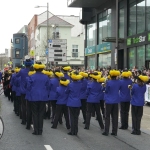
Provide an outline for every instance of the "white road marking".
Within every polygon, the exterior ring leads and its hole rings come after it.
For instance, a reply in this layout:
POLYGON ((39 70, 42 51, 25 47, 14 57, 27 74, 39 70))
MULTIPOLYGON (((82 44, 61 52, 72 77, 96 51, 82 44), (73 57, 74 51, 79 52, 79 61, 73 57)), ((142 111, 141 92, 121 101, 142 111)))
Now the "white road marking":
POLYGON ((53 150, 51 146, 49 145, 44 145, 46 149, 47 150, 53 150))

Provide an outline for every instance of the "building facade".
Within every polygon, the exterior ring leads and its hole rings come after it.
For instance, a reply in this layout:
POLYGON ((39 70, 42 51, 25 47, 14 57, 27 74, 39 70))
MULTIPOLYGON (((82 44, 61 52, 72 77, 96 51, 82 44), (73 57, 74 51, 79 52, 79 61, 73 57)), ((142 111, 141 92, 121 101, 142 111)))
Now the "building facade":
POLYGON ((95 70, 98 67, 106 67, 110 66, 114 68, 122 69, 127 67, 127 68, 131 69, 136 65, 140 70, 144 67, 150 68, 150 8, 150 0, 88 0, 88 4, 83 0, 68 0, 68 7, 81 7, 80 18, 80 23, 85 24, 85 66, 95 70))
MULTIPOLYGON (((84 66, 84 36, 82 28, 84 27, 79 22, 79 17, 75 16, 72 16, 76 18, 76 20, 78 20, 77 24, 74 22, 73 21, 73 17, 72 19, 71 16, 64 16, 59 17, 54 15, 52 17, 48 19, 48 26, 49 24, 48 31, 49 36, 48 34, 49 39, 63 39, 67 40, 67 50, 66 57, 67 57, 66 61, 54 62, 49 62, 51 63, 59 66, 68 65, 76 67, 80 66, 84 66), (69 18, 69 22, 67 22, 67 18, 69 18), (72 21, 74 24, 71 24, 71 19, 72 21)), ((35 51, 36 58, 46 64, 47 63, 46 52, 45 54, 47 43, 47 20, 37 26, 35 37, 36 43, 36 53, 35 51)))

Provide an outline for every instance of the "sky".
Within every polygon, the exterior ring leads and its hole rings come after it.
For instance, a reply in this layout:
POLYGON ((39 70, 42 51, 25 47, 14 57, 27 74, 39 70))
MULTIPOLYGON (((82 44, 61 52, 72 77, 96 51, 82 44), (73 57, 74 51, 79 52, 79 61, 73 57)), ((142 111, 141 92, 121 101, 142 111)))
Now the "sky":
POLYGON ((47 3, 49 3, 49 11, 53 13, 55 15, 72 15, 79 16, 79 13, 80 9, 78 8, 68 8, 67 5, 67 0, 1 0, 0 7, 0 20, 1 18, 0 27, 0 32, 1 30, 0 39, 0 53, 4 53, 5 52, 5 48, 10 49, 11 43, 11 39, 13 38, 13 34, 18 32, 24 25, 28 25, 28 24, 34 15, 35 14, 40 14, 48 9, 46 7, 40 8, 33 8, 38 5, 41 6, 47 6, 47 3))

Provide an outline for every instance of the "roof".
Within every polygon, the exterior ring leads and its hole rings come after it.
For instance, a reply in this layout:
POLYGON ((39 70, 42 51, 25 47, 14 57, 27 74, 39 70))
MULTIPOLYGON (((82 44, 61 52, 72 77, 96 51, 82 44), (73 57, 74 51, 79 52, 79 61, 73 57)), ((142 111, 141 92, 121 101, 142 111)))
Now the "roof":
POLYGON ((71 26, 71 27, 75 26, 66 21, 54 15, 52 17, 38 25, 47 25, 47 20, 49 25, 53 25, 66 26, 71 26))

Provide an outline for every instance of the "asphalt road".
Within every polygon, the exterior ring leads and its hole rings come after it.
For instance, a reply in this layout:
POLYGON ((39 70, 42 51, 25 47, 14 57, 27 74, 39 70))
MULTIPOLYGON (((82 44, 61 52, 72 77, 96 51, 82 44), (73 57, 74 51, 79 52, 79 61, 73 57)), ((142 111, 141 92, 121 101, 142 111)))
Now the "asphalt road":
MULTIPOLYGON (((108 150, 108 149, 115 150, 149 150, 150 148, 150 136, 147 131, 146 134, 144 133, 140 136, 131 135, 131 129, 130 129, 126 131, 119 130, 118 132, 118 136, 114 137, 110 135, 108 137, 101 135, 101 131, 95 118, 92 118, 91 123, 90 130, 83 130, 84 126, 82 123, 82 117, 80 117, 79 122, 79 131, 78 136, 71 136, 67 135, 68 131, 65 127, 64 122, 61 126, 60 124, 57 129, 51 129, 51 121, 49 120, 45 120, 44 123, 44 129, 43 134, 42 136, 38 136, 32 135, 33 130, 27 131, 29 130, 26 130, 24 125, 21 125, 21 120, 17 117, 13 111, 13 104, 9 101, 2 95, 1 97, 0 95, 1 106, 2 104, 1 114, 4 121, 5 127, 4 135, 0 141, 0 150, 101 150, 99 149, 108 150)), ((145 113, 144 111, 145 114, 149 113, 150 108, 146 106, 145 113)), ((150 124, 146 123, 145 129, 150 128, 150 124)), ((149 116, 143 116, 148 119, 149 121, 149 116)))

